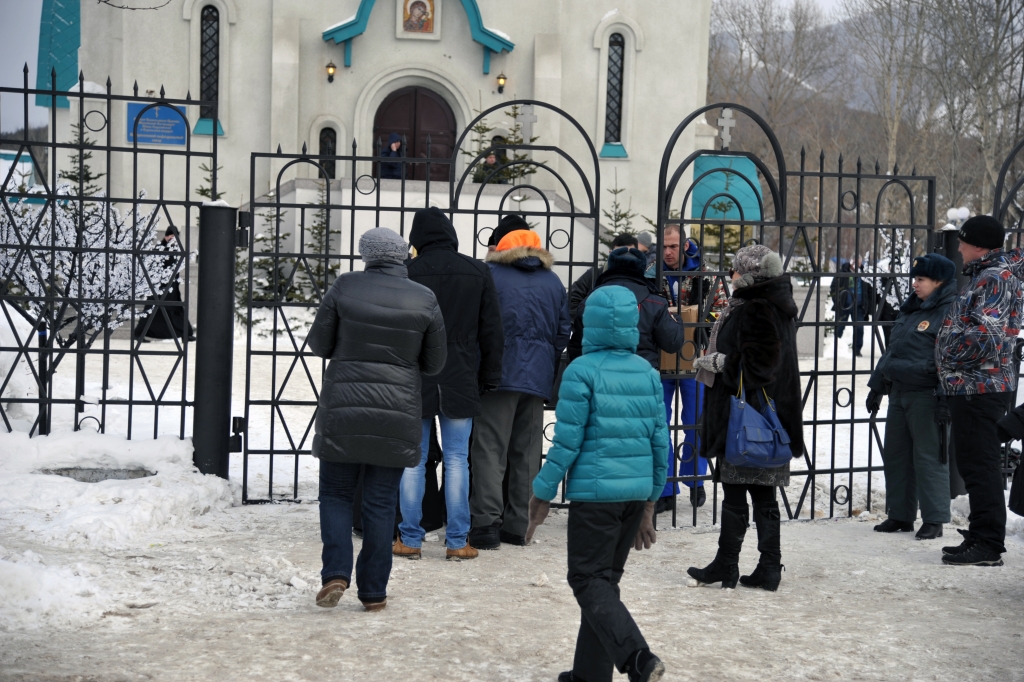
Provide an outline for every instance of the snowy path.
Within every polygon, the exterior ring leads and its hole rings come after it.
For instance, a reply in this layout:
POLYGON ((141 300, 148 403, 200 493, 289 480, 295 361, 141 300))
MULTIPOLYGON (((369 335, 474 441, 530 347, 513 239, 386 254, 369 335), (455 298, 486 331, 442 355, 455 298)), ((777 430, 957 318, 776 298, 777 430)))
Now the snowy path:
MULTIPOLYGON (((428 542, 422 562, 395 561, 388 609, 381 614, 363 614, 352 592, 332 611, 313 606, 319 567, 318 509, 315 504, 234 507, 198 516, 183 524, 155 530, 118 549, 42 542, 10 523, 0 524, 0 556, 39 556, 48 570, 75 571, 89 586, 91 596, 66 593, 67 604, 78 609, 67 623, 54 616, 37 629, 0 629, 0 680, 551 680, 570 665, 578 615, 565 575, 565 512, 556 514, 538 533, 539 545, 483 553, 477 561, 443 562, 443 545, 428 542), (80 605, 92 599, 98 607, 92 613, 80 605)), ((784 579, 779 593, 687 587, 685 566, 712 558, 718 533, 706 527, 663 531, 653 551, 631 554, 622 595, 674 680, 1024 680, 1024 541, 1010 538, 1005 568, 945 568, 939 561, 939 546, 958 537, 951 525, 943 541, 919 543, 908 534, 891 536, 872 533, 869 520, 786 522, 783 527, 784 579)), ((748 572, 756 560, 752 528, 740 565, 748 572)))

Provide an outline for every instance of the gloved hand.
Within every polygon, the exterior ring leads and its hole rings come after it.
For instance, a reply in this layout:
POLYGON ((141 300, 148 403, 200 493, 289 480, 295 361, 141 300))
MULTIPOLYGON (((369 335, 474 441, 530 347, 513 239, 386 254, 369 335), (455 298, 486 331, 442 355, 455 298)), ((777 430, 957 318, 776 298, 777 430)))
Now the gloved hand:
POLYGON ((950 423, 951 419, 947 400, 945 395, 937 396, 937 403, 934 414, 935 421, 938 425, 943 426, 950 423))
POLYGON ((643 517, 634 541, 634 548, 638 551, 645 549, 650 549, 652 545, 656 543, 656 533, 653 522, 655 503, 648 501, 643 512, 643 517))
POLYGON ((481 396, 485 394, 493 391, 497 389, 499 385, 493 384, 489 384, 485 383, 479 385, 479 393, 481 396))
POLYGON ((876 390, 870 390, 866 400, 866 407, 870 414, 876 414, 880 409, 882 396, 876 390))
POLYGON ((707 349, 709 345, 710 339, 709 329, 705 327, 699 327, 694 329, 694 342, 698 348, 702 351, 707 349))
POLYGON ((529 545, 538 526, 543 524, 549 514, 550 508, 550 502, 540 500, 532 495, 529 504, 529 519, 528 528, 525 537, 526 544, 529 545))
POLYGON ((694 361, 693 366, 697 369, 702 369, 714 373, 721 373, 724 369, 726 359, 726 355, 719 352, 710 353, 699 358, 694 361))

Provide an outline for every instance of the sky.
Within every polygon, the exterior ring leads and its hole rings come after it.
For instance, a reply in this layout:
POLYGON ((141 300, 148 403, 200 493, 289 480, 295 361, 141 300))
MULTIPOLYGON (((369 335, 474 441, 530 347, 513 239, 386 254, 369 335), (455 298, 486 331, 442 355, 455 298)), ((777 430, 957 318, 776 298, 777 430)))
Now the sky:
MULTIPOLYGON (((0 29, 0 87, 20 87, 23 82, 22 68, 27 61, 30 69, 30 88, 35 86, 35 70, 38 54, 39 19, 43 0, 0 0, 0 15, 3 19, 0 29)), ((21 128, 23 116, 21 99, 4 95, 0 100, 0 130, 8 132, 21 128)), ((30 122, 34 125, 45 123, 47 119, 47 110, 30 103, 30 122)), ((826 10, 836 9, 841 0, 816 0, 826 10)))

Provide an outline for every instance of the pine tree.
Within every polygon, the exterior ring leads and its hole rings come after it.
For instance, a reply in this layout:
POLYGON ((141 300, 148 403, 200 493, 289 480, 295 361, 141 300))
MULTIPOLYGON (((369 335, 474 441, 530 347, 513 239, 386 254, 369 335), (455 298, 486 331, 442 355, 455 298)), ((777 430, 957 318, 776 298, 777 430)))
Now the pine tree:
MULTIPOLYGON (((506 163, 513 163, 504 170, 505 176, 513 185, 523 178, 536 173, 537 169, 534 163, 515 163, 530 160, 530 155, 513 149, 512 156, 506 163)), ((512 120, 512 126, 504 141, 509 145, 533 144, 540 136, 533 136, 527 141, 523 136, 523 127, 519 119, 522 114, 521 105, 514 105, 503 113, 512 120)))
POLYGON ((85 197, 94 196, 103 192, 102 187, 95 183, 107 175, 103 173, 94 174, 89 163, 92 155, 88 147, 94 147, 96 143, 83 133, 81 125, 75 124, 71 125, 74 135, 73 143, 76 148, 70 155, 71 169, 58 172, 58 177, 62 180, 66 180, 71 186, 71 194, 79 194, 79 189, 81 185, 81 196, 85 197))
MULTIPOLYGON (((290 242, 291 232, 278 232, 287 214, 283 211, 266 211, 257 215, 263 225, 263 231, 253 233, 253 255, 252 300, 280 302, 303 299, 302 293, 295 279, 287 280, 295 268, 295 259, 278 255, 289 250, 286 246, 290 242)), ((236 321, 247 325, 248 291, 248 251, 242 250, 236 262, 235 281, 236 303, 236 321)), ((268 334, 269 330, 265 329, 267 320, 260 317, 254 317, 254 326, 262 336, 268 334)))
MULTIPOLYGON (((211 167, 204 162, 199 166, 199 170, 205 173, 203 181, 206 184, 202 184, 196 189, 196 193, 200 196, 211 201, 219 200, 226 192, 217 192, 216 197, 213 196, 212 188, 213 182, 213 171, 211 167)), ((218 172, 223 169, 223 165, 216 168, 218 172)))
POLYGON ((625 192, 625 188, 620 188, 617 183, 617 171, 614 175, 614 185, 606 191, 613 196, 610 209, 603 209, 602 213, 609 222, 603 226, 607 229, 599 234, 599 239, 606 251, 602 256, 603 261, 607 256, 607 251, 610 251, 615 237, 621 234, 637 235, 637 231, 633 229, 633 219, 639 215, 631 210, 631 198, 624 208, 620 202, 619 195, 625 192))
POLYGON ((317 303, 340 273, 340 262, 330 262, 325 256, 330 255, 332 235, 340 234, 340 230, 330 230, 329 225, 327 202, 327 182, 319 182, 318 201, 314 205, 322 207, 313 213, 313 218, 307 230, 304 252, 306 256, 303 269, 305 275, 301 282, 301 291, 303 300, 317 303))

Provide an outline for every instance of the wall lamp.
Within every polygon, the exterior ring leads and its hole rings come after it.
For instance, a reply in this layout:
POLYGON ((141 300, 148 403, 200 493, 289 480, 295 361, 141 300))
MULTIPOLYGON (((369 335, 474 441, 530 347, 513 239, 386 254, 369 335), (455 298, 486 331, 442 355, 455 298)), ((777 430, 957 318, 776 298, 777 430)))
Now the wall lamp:
POLYGON ((328 76, 328 82, 332 83, 334 80, 334 75, 336 71, 336 66, 332 61, 328 61, 330 62, 326 65, 326 69, 328 76))
POLYGON ((498 94, 503 93, 505 84, 507 80, 506 76, 502 73, 497 76, 498 94))

